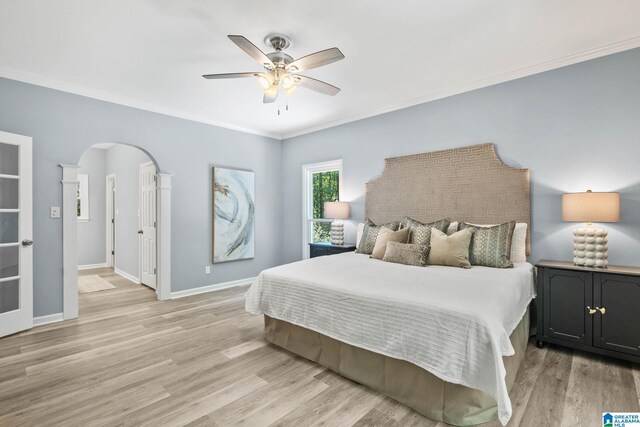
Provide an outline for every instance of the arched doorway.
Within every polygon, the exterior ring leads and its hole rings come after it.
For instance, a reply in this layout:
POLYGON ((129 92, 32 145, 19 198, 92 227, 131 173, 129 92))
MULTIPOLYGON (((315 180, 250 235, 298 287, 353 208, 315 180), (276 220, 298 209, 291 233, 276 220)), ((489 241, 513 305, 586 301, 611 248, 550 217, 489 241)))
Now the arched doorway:
MULTIPOLYGON (((146 263, 147 271, 139 270, 139 277, 146 273, 145 283, 155 291, 159 300, 170 299, 170 244, 171 175, 162 172, 154 157, 145 150, 129 144, 105 143, 87 148, 83 155, 91 150, 109 150, 114 153, 113 165, 119 164, 116 154, 122 152, 136 152, 141 155, 136 158, 148 160, 139 164, 140 178, 145 180, 145 186, 140 186, 140 197, 145 199, 144 203, 155 203, 155 216, 149 216, 149 221, 143 221, 146 213, 142 211, 138 214, 140 221, 139 230, 148 234, 140 239, 145 245, 152 241, 155 247, 152 253, 145 254, 153 263, 146 263), (153 269, 151 277, 148 265, 153 269)), ((79 178, 86 180, 84 174, 79 172, 79 164, 61 164, 63 171, 63 204, 62 208, 63 230, 63 306, 64 320, 78 317, 78 234, 79 224, 78 219, 82 212, 81 196, 78 191, 79 178)), ((105 172, 105 186, 109 181, 106 175, 113 175, 105 172)), ((109 231, 108 225, 105 229, 105 241, 109 231)), ((105 259, 105 264, 110 262, 108 255, 105 259)), ((115 259, 117 260, 118 254, 116 249, 115 259)), ((131 278, 138 278, 129 273, 131 278)))

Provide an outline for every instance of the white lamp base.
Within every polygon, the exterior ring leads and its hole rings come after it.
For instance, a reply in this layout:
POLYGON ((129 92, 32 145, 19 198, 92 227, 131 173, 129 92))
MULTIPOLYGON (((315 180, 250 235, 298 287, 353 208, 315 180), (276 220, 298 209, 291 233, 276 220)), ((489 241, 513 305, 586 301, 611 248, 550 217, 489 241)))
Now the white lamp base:
POLYGON ((344 225, 342 221, 337 221, 337 220, 331 223, 331 232, 330 243, 336 245, 344 245, 344 225))
POLYGON ((573 253, 574 257, 574 264, 578 266, 588 267, 605 268, 608 266, 608 234, 605 228, 590 227, 574 229, 574 249, 573 253))

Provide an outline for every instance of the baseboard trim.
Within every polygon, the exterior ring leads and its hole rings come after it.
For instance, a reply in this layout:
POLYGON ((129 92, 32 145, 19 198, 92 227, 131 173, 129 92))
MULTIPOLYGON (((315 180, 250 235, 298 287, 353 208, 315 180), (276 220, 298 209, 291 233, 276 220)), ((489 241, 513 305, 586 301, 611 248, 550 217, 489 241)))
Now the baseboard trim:
POLYGON ((169 295, 171 299, 175 299, 205 293, 231 288, 239 286, 251 284, 257 277, 250 277, 252 278, 239 279, 239 280, 224 282, 212 285, 201 287, 189 289, 181 291, 173 292, 169 295))
POLYGON ((106 262, 104 263, 92 264, 82 265, 78 265, 78 270, 85 270, 99 268, 105 268, 107 267, 107 263, 106 262))
POLYGON ((121 270, 117 268, 114 268, 114 272, 119 275, 137 284, 141 284, 141 282, 139 278, 132 275, 121 270))
POLYGON ((64 320, 64 316, 63 313, 57 313, 48 315, 36 317, 33 318, 33 326, 40 326, 53 323, 60 322, 64 320))

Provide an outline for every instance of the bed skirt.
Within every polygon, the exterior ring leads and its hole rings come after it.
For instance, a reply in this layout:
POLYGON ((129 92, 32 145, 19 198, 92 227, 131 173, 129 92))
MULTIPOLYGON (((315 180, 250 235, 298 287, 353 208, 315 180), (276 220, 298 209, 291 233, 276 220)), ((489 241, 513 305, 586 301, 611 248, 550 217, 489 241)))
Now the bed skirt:
MULTIPOLYGON (((484 392, 444 381, 425 370, 409 362, 386 356, 344 343, 311 330, 265 315, 265 339, 276 345, 324 366, 347 378, 391 397, 431 419, 459 426, 465 426, 483 423, 497 419, 498 410, 495 400, 484 392)), ((510 337, 511 342, 515 350, 515 355, 503 358, 506 371, 507 388, 511 390, 519 368, 524 358, 529 336, 530 317, 528 310, 510 337)))

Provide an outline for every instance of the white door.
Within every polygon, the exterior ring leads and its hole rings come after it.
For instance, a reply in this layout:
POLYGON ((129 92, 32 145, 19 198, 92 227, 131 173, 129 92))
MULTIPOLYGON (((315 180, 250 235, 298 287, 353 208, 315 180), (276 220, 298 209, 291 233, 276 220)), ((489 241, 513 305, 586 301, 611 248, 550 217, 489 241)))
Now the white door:
POLYGON ((106 250, 106 256, 107 266, 111 267, 115 266, 115 208, 116 176, 112 174, 106 177, 106 241, 107 245, 106 250))
POLYGON ((156 169, 152 161, 140 165, 139 172, 140 200, 139 218, 140 226, 139 232, 140 236, 140 276, 142 284, 146 285, 154 289, 156 288, 156 273, 157 269, 156 260, 156 169))
POLYGON ((0 336, 5 336, 23 330, 31 328, 33 325, 32 240, 32 138, 3 132, 0 132, 0 336))

